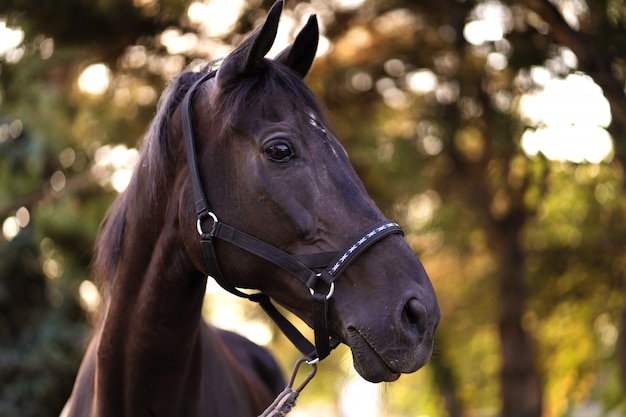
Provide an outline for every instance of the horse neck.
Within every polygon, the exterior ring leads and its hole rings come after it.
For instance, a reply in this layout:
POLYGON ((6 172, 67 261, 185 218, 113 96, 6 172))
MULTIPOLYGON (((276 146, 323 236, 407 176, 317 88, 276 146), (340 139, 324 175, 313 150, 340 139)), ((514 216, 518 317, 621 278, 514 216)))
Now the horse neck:
POLYGON ((195 322, 199 320, 200 309, 206 282, 206 278, 193 265, 186 251, 180 231, 178 209, 180 193, 183 188, 181 175, 176 176, 150 197, 143 197, 149 193, 140 192, 150 186, 151 180, 142 174, 147 171, 140 169, 136 174, 136 182, 122 202, 111 220, 123 223, 121 236, 115 241, 108 243, 112 245, 120 244, 120 248, 111 248, 119 253, 115 268, 106 272, 112 275, 106 278, 110 283, 110 305, 123 309, 139 310, 143 314, 155 314, 165 320, 164 325, 169 325, 169 317, 178 320, 187 313, 197 316, 195 322), (196 301, 190 311, 190 300, 196 301))
POLYGON ((180 397, 188 396, 198 389, 187 385, 200 378, 197 364, 201 354, 200 328, 202 303, 207 279, 195 269, 186 253, 178 223, 178 202, 176 180, 152 198, 141 198, 138 191, 147 186, 148 178, 137 175, 137 182, 111 216, 108 223, 123 222, 117 265, 108 280, 110 286, 101 327, 98 352, 98 379, 99 393, 110 406, 113 398, 119 399, 119 406, 128 410, 129 401, 158 401, 144 397, 162 392, 171 398, 175 391, 180 390, 180 397))

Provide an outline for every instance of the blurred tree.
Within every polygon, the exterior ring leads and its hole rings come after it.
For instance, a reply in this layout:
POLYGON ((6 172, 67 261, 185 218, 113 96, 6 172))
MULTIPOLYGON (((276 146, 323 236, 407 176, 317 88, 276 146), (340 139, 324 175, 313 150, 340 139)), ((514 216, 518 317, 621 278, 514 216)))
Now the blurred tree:
MULTIPOLYGON (((409 239, 433 277, 444 311, 436 358, 430 368, 402 380, 387 396, 390 412, 456 416, 470 414, 513 416, 562 415, 591 397, 609 410, 624 406, 614 362, 620 357, 626 381, 626 314, 623 277, 626 243, 622 168, 626 162, 625 41, 626 8, 623 1, 528 0, 415 2, 408 0, 371 0, 360 3, 334 0, 290 1, 284 18, 300 21, 309 13, 318 13, 329 50, 319 59, 307 81, 329 109, 336 130, 368 190, 386 212, 402 220, 409 239), (534 75, 539 68, 557 79, 582 70, 602 88, 613 116, 607 128, 615 142, 615 169, 602 162, 575 164, 529 155, 521 145, 525 131, 544 128, 524 116, 521 101, 543 87, 534 75), (442 401, 430 399, 437 390, 423 388, 435 383, 442 401)), ((264 15, 272 0, 229 3, 233 20, 209 7, 214 1, 126 0, 87 2, 81 0, 43 1, 6 0, 0 4, 0 33, 24 37, 9 48, 0 44, 0 181, 0 310, 1 360, 0 415, 54 415, 69 393, 85 321, 93 317, 80 289, 88 277, 89 249, 102 215, 132 164, 134 146, 153 114, 156 97, 166 81, 188 65, 222 56, 264 15), (105 83, 90 93, 78 82, 90 69, 98 71, 105 83), (50 371, 65 383, 54 383, 50 371)))
MULTIPOLYGON (((526 126, 516 104, 523 95, 538 87, 528 75, 534 67, 545 66, 553 76, 563 77, 579 68, 563 62, 563 44, 579 57, 580 69, 589 72, 603 90, 611 106, 613 120, 608 129, 618 143, 623 135, 620 121, 624 107, 623 51, 621 28, 624 8, 614 4, 587 8, 584 4, 564 1, 558 3, 561 10, 549 1, 499 3, 493 2, 443 2, 416 5, 412 2, 395 2, 404 7, 385 12, 384 4, 376 13, 369 13, 335 44, 336 66, 344 68, 331 85, 347 84, 342 95, 328 89, 326 102, 336 103, 333 112, 345 118, 346 98, 357 93, 361 111, 353 121, 348 118, 343 138, 373 136, 378 154, 393 155, 391 166, 397 171, 410 156, 405 140, 413 141, 424 156, 413 154, 408 166, 420 166, 431 178, 431 184, 447 204, 460 200, 481 227, 497 268, 493 273, 498 282, 499 328, 502 355, 501 384, 501 415, 542 415, 543 383, 535 355, 537 349, 527 328, 527 250, 522 239, 542 206, 546 192, 555 190, 545 180, 554 165, 541 159, 528 160, 519 145, 526 126), (396 111, 392 122, 374 118, 372 125, 363 119, 363 99, 372 92, 380 94, 385 105, 396 111), (468 28, 472 22, 487 21, 488 15, 495 16, 496 34, 485 28, 484 39, 472 40, 468 28), (431 84, 430 89, 412 88, 411 79, 431 84), (573 29, 563 16, 567 11, 571 22, 582 22, 580 30, 573 29), (426 96, 424 100, 416 99, 411 93, 416 91, 426 96)), ((362 165, 381 172, 380 168, 372 163, 371 151, 362 165)), ((621 291, 622 285, 607 277, 614 291, 621 291)), ((408 190, 407 183, 395 178, 396 185, 408 190)), ((401 195, 395 187, 389 194, 401 195)), ((379 180, 382 188, 388 181, 379 180)))
MULTIPOLYGON (((607 128, 613 139, 616 162, 622 172, 626 167, 626 6, 623 1, 591 1, 583 5, 587 10, 576 19, 567 19, 568 10, 566 2, 556 4, 543 0, 527 0, 519 2, 542 19, 548 30, 545 34, 550 43, 559 44, 568 48, 576 55, 578 62, 578 69, 589 75, 602 89, 604 95, 610 105, 611 121, 607 128)), ((622 382, 626 387, 626 304, 625 302, 620 325, 617 357, 621 368, 622 382)), ((621 180, 626 188, 626 176, 620 174, 621 180)))
MULTIPOLYGON (((459 197, 482 230, 497 267, 493 273, 498 282, 499 324, 503 358, 502 377, 502 415, 542 415, 542 384, 537 368, 533 341, 521 324, 525 309, 525 262, 520 237, 528 218, 533 216, 536 207, 525 205, 525 194, 530 187, 542 187, 543 177, 533 170, 520 152, 518 139, 521 133, 520 123, 511 112, 510 104, 498 107, 494 94, 515 94, 513 83, 516 71, 493 71, 486 67, 485 56, 490 47, 480 55, 461 35, 473 9, 472 3, 440 2, 431 9, 406 1, 406 9, 395 10, 371 22, 372 41, 367 50, 359 54, 352 51, 353 57, 367 57, 369 66, 376 62, 381 67, 373 75, 376 88, 387 106, 395 110, 393 121, 381 122, 383 139, 398 149, 390 166, 406 168, 409 172, 421 164, 430 175, 430 185, 447 202, 459 197), (425 98, 412 105, 407 74, 425 68, 438 80, 439 88, 433 88, 425 98), (404 147, 407 140, 414 143, 422 153, 410 152, 404 147), (381 36, 381 29, 389 32, 387 37, 381 36)), ((337 64, 347 66, 347 73, 355 63, 339 57, 337 64)), ((406 188, 408 183, 395 179, 407 193, 416 193, 415 187, 406 188)), ((335 53, 340 56, 342 44, 338 42, 335 53)), ((373 126, 361 126, 363 130, 377 131, 373 126)), ((346 105, 343 96, 337 107, 346 105)), ((368 160, 368 167, 378 169, 368 160)), ((390 193, 401 195, 396 188, 390 193)), ((355 45, 346 42, 345 49, 355 45)), ((350 138, 350 134, 339 136, 350 138)), ((409 174, 404 178, 415 178, 409 174)))
MULTIPOLYGON (((43 216, 32 218, 33 199, 12 210, 10 217, 2 216, 2 233, 8 241, 0 241, 0 414, 8 416, 42 416, 42 410, 59 410, 65 400, 63 396, 72 386, 71 380, 76 371, 83 348, 80 342, 87 330, 82 310, 73 299, 73 284, 68 278, 75 280, 81 277, 68 273, 62 278, 60 269, 64 268, 63 254, 49 238, 42 239, 42 232, 56 239, 63 235, 70 236, 67 243, 70 250, 67 255, 74 258, 84 253, 86 243, 79 240, 80 234, 62 227, 56 231, 43 216)), ((0 194, 3 200, 20 194, 23 190, 36 189, 41 181, 46 182, 50 174, 46 164, 50 157, 49 150, 39 148, 44 143, 37 143, 32 137, 17 127, 14 120, 11 140, 0 142, 0 153, 3 163, 0 178, 0 194)), ((88 262, 84 257, 76 259, 83 274, 88 262)))
MULTIPOLYGON (((0 15, 0 95, 0 244, 0 416, 56 416, 68 398, 84 347, 90 317, 81 297, 82 283, 89 279, 90 248, 94 240, 98 224, 111 200, 111 184, 105 181, 110 172, 97 173, 98 150, 113 137, 133 145, 149 120, 154 101, 128 103, 123 111, 113 104, 112 97, 92 97, 80 93, 76 78, 88 64, 96 62, 115 63, 125 48, 146 32, 146 24, 137 25, 134 35, 125 28, 116 33, 120 17, 132 19, 131 13, 140 10, 128 2, 119 2, 128 12, 120 15, 117 9, 95 11, 88 3, 76 8, 76 2, 2 2, 0 15), (4 45, 22 34, 24 39, 8 48, 4 45)), ((161 29, 154 25, 153 36, 161 29)), ((155 83, 153 76, 146 81, 155 83)))

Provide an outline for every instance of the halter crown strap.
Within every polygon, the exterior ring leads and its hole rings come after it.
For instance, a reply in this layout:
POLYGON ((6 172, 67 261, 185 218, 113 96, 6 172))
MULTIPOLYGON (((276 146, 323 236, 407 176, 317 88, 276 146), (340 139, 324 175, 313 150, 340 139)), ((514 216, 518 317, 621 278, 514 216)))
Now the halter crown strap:
POLYGON ((264 310, 290 340, 312 363, 324 358, 339 344, 338 340, 329 336, 328 321, 328 303, 334 292, 334 282, 347 266, 368 248, 390 234, 402 234, 400 227, 395 222, 387 221, 379 223, 348 245, 344 250, 337 252, 324 252, 300 255, 292 255, 266 242, 219 221, 218 217, 211 211, 203 188, 196 156, 192 118, 192 102, 195 91, 204 82, 216 75, 216 71, 210 71, 194 82, 187 92, 182 103, 181 114, 186 152, 193 192, 196 212, 198 219, 197 224, 203 255, 211 276, 225 289, 233 294, 259 303, 264 310), (312 297, 315 341, 315 347, 276 308, 272 303, 270 297, 262 293, 248 294, 235 287, 222 273, 216 254, 215 239, 219 239, 243 249, 272 263, 295 276, 309 288, 312 297), (204 231, 204 224, 208 219, 213 221, 209 232, 204 231), (320 282, 324 282, 328 288, 325 292, 319 292, 320 282))
POLYGON ((193 127, 192 118, 192 100, 197 88, 207 80, 215 76, 217 71, 214 70, 205 74, 193 83, 186 93, 181 106, 181 113, 183 133, 185 144, 187 160, 194 197, 194 202, 198 218, 200 222, 205 220, 209 216, 210 210, 204 191, 199 172, 195 148, 193 127))

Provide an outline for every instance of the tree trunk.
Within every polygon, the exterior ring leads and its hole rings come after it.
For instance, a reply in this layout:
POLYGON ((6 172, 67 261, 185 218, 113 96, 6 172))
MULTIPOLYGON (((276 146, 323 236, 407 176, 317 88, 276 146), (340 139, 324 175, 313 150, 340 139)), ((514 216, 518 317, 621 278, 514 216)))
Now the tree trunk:
POLYGON ((519 241, 521 228, 524 222, 523 215, 510 214, 506 220, 516 217, 513 221, 501 222, 489 232, 493 251, 497 258, 497 268, 500 309, 499 330, 503 361, 501 372, 502 417, 541 417, 543 393, 541 379, 536 367, 534 342, 531 336, 523 327, 522 323, 526 301, 526 294, 524 282, 525 272, 525 257, 519 241))
MULTIPOLYGON (((579 69, 588 74, 601 88, 610 106, 612 119, 607 129, 612 136, 618 168, 622 173, 623 188, 626 189, 626 177, 623 173, 626 169, 626 97, 623 80, 618 78, 612 69, 617 59, 606 53, 606 49, 596 44, 602 40, 596 35, 588 35, 571 27, 563 17, 555 5, 550 0, 515 0, 515 2, 522 4, 539 15, 546 22, 551 26, 550 36, 554 41, 570 48, 577 56, 579 63, 579 69)), ((620 372, 623 386, 626 390, 626 303, 623 310, 616 353, 617 359, 620 366, 620 372)), ((605 22, 606 17, 601 14, 605 12, 606 3, 596 11, 595 18, 605 22)))
POLYGON ((618 362, 620 366, 620 375, 623 385, 626 386, 626 304, 622 311, 621 321, 619 327, 618 326, 619 335, 616 346, 616 355, 618 362))
POLYGON ((447 345, 441 337, 438 337, 436 344, 438 346, 439 354, 433 355, 430 362, 430 366, 433 371, 435 382, 444 401, 444 406, 448 417, 463 417, 464 415, 461 403, 458 394, 458 384, 452 368, 446 363, 444 351, 447 345))

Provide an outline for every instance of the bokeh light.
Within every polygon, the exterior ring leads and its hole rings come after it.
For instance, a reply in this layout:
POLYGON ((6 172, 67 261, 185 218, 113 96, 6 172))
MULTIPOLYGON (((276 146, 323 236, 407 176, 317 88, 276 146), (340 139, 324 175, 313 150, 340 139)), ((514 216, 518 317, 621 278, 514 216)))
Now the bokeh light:
POLYGON ((105 93, 109 86, 111 75, 110 69, 104 63, 98 63, 87 66, 81 73, 78 79, 78 86, 81 91, 90 95, 101 95, 105 93))

